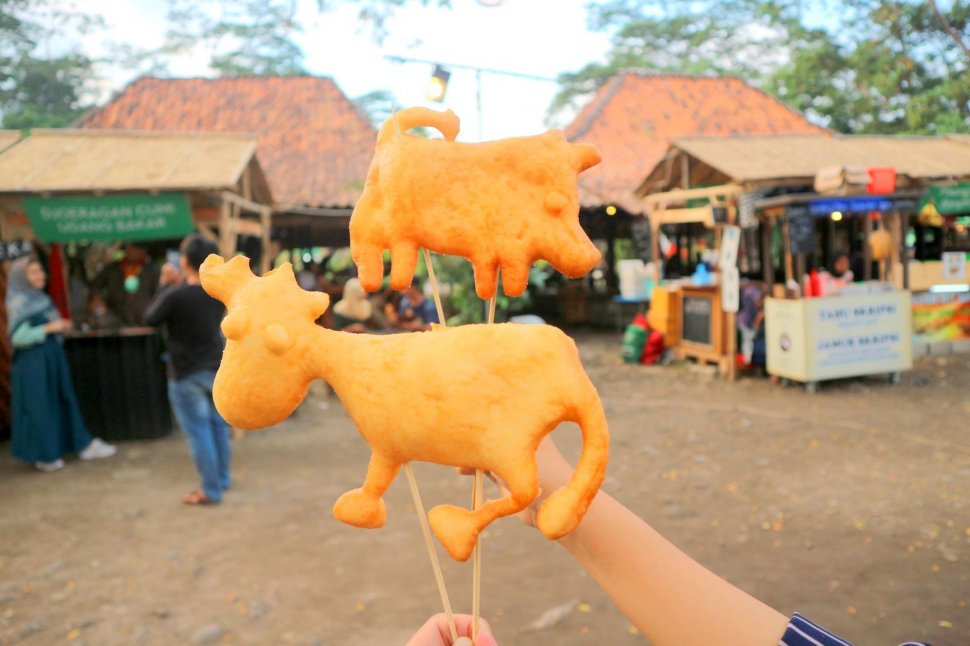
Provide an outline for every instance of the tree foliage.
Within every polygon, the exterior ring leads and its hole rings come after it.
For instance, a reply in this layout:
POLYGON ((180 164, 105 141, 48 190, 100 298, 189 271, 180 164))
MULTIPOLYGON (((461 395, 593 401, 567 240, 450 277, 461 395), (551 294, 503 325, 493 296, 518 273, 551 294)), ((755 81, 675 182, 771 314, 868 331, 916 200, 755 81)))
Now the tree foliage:
POLYGON ((670 0, 603 0, 590 4, 590 27, 612 33, 612 47, 605 62, 595 63, 561 77, 562 89, 552 108, 553 112, 576 105, 618 71, 633 69, 649 72, 738 76, 807 114, 813 121, 844 133, 937 133, 970 131, 970 58, 964 45, 970 38, 970 1, 954 0, 948 4, 907 0, 820 0, 810 3, 797 0, 670 0))
POLYGON ((63 127, 71 124, 90 104, 85 87, 92 77, 93 61, 74 49, 51 54, 53 44, 58 46, 64 33, 71 30, 84 32, 101 24, 99 17, 57 8, 37 0, 0 0, 0 123, 4 128, 25 129, 36 127, 63 127))
POLYGON ((283 76, 305 74, 304 53, 294 39, 301 30, 296 20, 298 0, 169 0, 168 20, 170 24, 163 47, 147 58, 153 60, 197 52, 208 53, 210 69, 219 76, 254 75, 258 76, 277 75, 283 76))

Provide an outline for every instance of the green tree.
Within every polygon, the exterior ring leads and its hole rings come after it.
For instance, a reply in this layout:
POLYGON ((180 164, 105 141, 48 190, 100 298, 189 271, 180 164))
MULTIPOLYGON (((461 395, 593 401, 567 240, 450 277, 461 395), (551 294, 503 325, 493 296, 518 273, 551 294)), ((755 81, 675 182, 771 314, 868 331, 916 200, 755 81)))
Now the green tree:
POLYGON ((0 0, 0 123, 4 128, 23 129, 38 127, 61 127, 69 125, 90 105, 85 87, 93 75, 93 61, 72 49, 53 55, 53 45, 62 46, 64 33, 85 32, 100 25, 100 19, 70 10, 61 10, 47 2, 19 0, 0 0))
POLYGON ((306 73, 304 66, 304 53, 294 39, 301 30, 296 20, 297 0, 258 0, 230 1, 169 0, 168 19, 171 25, 166 34, 166 42, 159 51, 145 53, 144 60, 152 61, 154 67, 164 69, 164 63, 158 63, 174 56, 201 49, 210 51, 209 67, 220 76, 255 75, 297 75, 306 73))
POLYGON ((671 73, 735 75, 771 93, 820 124, 846 133, 933 133, 970 131, 970 58, 964 45, 970 33, 970 1, 953 0, 946 10, 932 2, 864 0, 802 2, 798 0, 743 0, 713 1, 605 0, 590 5, 590 27, 613 34, 613 45, 605 62, 596 63, 561 77, 562 89, 550 110, 578 105, 615 73, 629 69, 671 73), (819 25, 816 15, 828 17, 819 25))

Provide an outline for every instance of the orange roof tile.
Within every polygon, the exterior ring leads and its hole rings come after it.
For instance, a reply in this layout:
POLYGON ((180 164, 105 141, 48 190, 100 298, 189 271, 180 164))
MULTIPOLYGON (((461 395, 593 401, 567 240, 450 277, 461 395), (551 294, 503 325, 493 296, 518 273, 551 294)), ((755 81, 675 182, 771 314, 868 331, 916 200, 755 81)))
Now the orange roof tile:
POLYGON ((786 134, 828 134, 826 130, 808 122, 804 116, 737 78, 717 78, 624 72, 608 80, 565 131, 570 141, 594 144, 600 151, 604 161, 580 175, 581 202, 585 206, 594 207, 613 203, 635 213, 643 210, 633 193, 653 167, 662 159, 672 141, 678 137, 786 134))
POLYGON ((137 79, 107 105, 84 116, 77 125, 86 128, 257 133, 258 137, 257 157, 265 172, 274 197, 280 206, 311 206, 348 207, 354 204, 363 186, 376 138, 376 129, 329 77, 292 77, 260 77, 163 79, 148 77, 137 79))

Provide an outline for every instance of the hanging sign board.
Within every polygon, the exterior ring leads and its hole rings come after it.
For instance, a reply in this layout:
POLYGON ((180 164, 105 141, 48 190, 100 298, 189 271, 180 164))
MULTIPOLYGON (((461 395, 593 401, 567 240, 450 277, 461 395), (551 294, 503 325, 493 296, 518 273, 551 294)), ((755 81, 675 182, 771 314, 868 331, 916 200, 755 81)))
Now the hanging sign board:
POLYGON ((966 268, 966 254, 961 251, 959 252, 944 252, 942 256, 943 276, 946 281, 965 281, 967 277, 966 268))
POLYGON ((927 194, 927 198, 935 204, 938 213, 946 215, 970 213, 970 182, 963 182, 948 186, 934 186, 930 187, 927 194))
POLYGON ((815 218, 805 205, 793 205, 786 208, 785 216, 788 227, 788 235, 791 253, 814 253, 816 249, 816 237, 815 218))
POLYGON ((739 289, 740 278, 738 268, 734 265, 722 268, 720 273, 721 301, 721 307, 724 312, 738 312, 740 296, 739 289))
POLYGON ((184 193, 164 193, 160 194, 132 194, 105 196, 27 197, 23 201, 25 211, 38 239, 48 242, 143 240, 179 238, 191 233, 193 229, 192 215, 188 199, 184 193))
POLYGON ((722 270, 728 267, 736 267, 740 241, 741 237, 741 228, 733 225, 724 225, 722 232, 719 266, 722 270))

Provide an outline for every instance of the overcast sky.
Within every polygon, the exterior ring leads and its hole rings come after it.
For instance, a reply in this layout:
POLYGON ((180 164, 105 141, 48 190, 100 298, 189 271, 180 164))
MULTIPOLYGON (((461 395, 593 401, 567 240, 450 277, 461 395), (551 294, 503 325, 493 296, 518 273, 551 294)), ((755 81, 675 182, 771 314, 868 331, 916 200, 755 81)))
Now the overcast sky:
MULTIPOLYGON (((355 97, 373 90, 389 89, 403 106, 427 104, 424 95, 432 69, 430 64, 388 62, 385 54, 517 72, 552 78, 563 72, 577 70, 589 62, 602 60, 608 47, 607 35, 587 32, 585 0, 505 0, 497 7, 482 7, 474 0, 452 0, 453 9, 412 8, 402 11, 387 24, 389 35, 381 45, 375 44, 369 33, 361 33, 356 6, 347 6, 324 13, 317 12, 315 0, 301 0, 299 19, 304 31, 297 38, 306 55, 306 66, 311 73, 332 77, 348 96, 355 97)), ((546 128, 544 117, 558 87, 555 83, 512 78, 485 72, 482 76, 483 139, 540 133, 546 128)), ((108 29, 83 39, 82 46, 90 55, 103 55, 103 42, 111 40, 152 48, 162 43, 165 27, 166 0, 140 0, 122 3, 115 0, 87 0, 80 4, 84 11, 103 15, 108 29)), ((461 117, 463 126, 459 139, 477 141, 476 73, 453 68, 444 106, 453 109, 461 117)), ((170 70, 177 76, 210 76, 204 52, 174 62, 170 70)), ((132 79, 131 71, 115 70, 108 85, 115 91, 132 79)))

